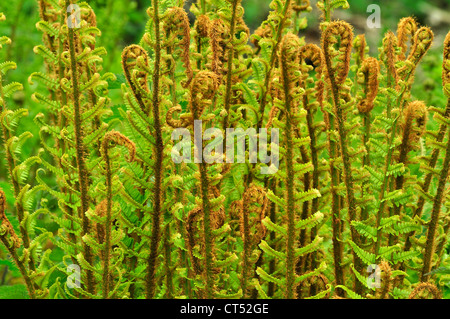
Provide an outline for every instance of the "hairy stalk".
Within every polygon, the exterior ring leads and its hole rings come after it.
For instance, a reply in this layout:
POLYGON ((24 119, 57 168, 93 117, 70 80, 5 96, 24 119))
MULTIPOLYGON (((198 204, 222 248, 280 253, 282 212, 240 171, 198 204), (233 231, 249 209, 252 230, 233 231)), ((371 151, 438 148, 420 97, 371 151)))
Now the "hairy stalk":
POLYGON ((153 205, 152 222, 152 231, 150 253, 147 263, 146 290, 146 296, 149 300, 154 298, 156 287, 156 270, 159 245, 161 234, 161 227, 162 185, 163 154, 164 148, 162 134, 162 128, 160 118, 160 83, 161 61, 161 38, 160 29, 159 0, 153 0, 153 16, 155 28, 154 62, 153 85, 152 112, 154 123, 154 132, 149 132, 155 135, 155 148, 154 173, 153 205))
MULTIPOLYGON (((310 139, 310 144, 311 162, 314 168, 312 174, 312 189, 319 189, 319 156, 317 148, 317 141, 316 130, 314 126, 314 120, 315 110, 311 104, 307 92, 303 96, 303 107, 307 112, 306 119, 307 121, 308 135, 310 139)), ((323 72, 323 55, 321 49, 315 45, 310 44, 303 46, 300 50, 300 62, 304 63, 306 59, 310 60, 316 69, 317 82, 314 88, 316 91, 315 96, 320 105, 322 97, 320 96, 323 84, 321 80, 323 72)), ((311 205, 311 215, 318 212, 319 202, 319 198, 313 198, 311 205)), ((311 255, 310 269, 313 270, 317 267, 316 257, 318 252, 314 251, 311 255)), ((317 236, 317 227, 313 227, 311 230, 311 241, 317 236)), ((309 174, 305 174, 305 192, 308 190, 310 185, 306 182, 309 178, 309 174)), ((305 77, 302 86, 308 93, 307 81, 308 77, 305 77)), ((314 283, 311 287, 311 295, 316 295, 316 286, 314 283)), ((304 213, 301 218, 305 220, 308 216, 304 213)), ((302 246, 306 243, 300 239, 300 246, 302 246)), ((305 202, 304 206, 308 207, 307 202, 305 202)), ((305 164, 307 162, 305 157, 304 162, 305 164)), ((301 237, 302 235, 303 229, 301 232, 301 237)))
POLYGON ((292 299, 296 297, 295 284, 295 227, 296 213, 295 200, 294 196, 295 192, 294 180, 296 175, 294 169, 294 131, 295 125, 293 121, 294 114, 293 113, 294 106, 293 93, 292 62, 295 62, 295 56, 298 55, 296 51, 296 46, 298 46, 298 38, 291 34, 287 34, 283 39, 281 46, 281 63, 282 81, 284 93, 285 123, 286 155, 285 154, 286 168, 286 203, 287 225, 286 256, 286 286, 285 299, 292 299))
POLYGON ((16 235, 12 226, 5 214, 6 206, 6 198, 5 194, 1 188, 0 190, 0 239, 1 241, 7 249, 18 268, 25 282, 29 295, 31 299, 35 299, 35 288, 34 284, 26 267, 21 257, 19 257, 17 249, 21 246, 22 242, 16 235))
MULTIPOLYGON (((0 125, 2 128, 2 136, 4 143, 4 147, 5 155, 7 163, 7 167, 10 179, 13 186, 14 194, 15 198, 18 198, 19 194, 22 192, 22 188, 14 174, 17 164, 10 150, 10 148, 6 146, 7 141, 12 137, 9 132, 5 125, 1 124, 0 125)), ((25 210, 21 202, 21 201, 16 200, 15 203, 17 215, 20 224, 19 228, 24 248, 28 249, 30 245, 30 241, 28 231, 24 224, 22 222, 25 217, 25 210)), ((2 80, 2 75, 0 72, 0 98, 2 103, 0 103, 0 113, 7 109, 6 108, 5 98, 3 90, 2 80)), ((30 253, 28 266, 32 271, 36 270, 35 265, 34 257, 30 253)))
MULTIPOLYGON (((230 107, 232 96, 232 87, 233 65, 234 65, 233 60, 235 51, 233 42, 235 37, 236 22, 237 10, 241 0, 232 0, 231 18, 230 25, 230 42, 228 50, 228 56, 227 73, 226 86, 224 106, 224 110, 226 111, 226 115, 223 122, 223 128, 224 130, 228 128, 229 117, 230 107)), ((224 142, 226 143, 226 139, 224 142)))
MULTIPOLYGON (((353 179, 348 148, 347 137, 347 132, 345 126, 345 121, 343 111, 341 104, 340 92, 340 87, 344 82, 349 70, 349 60, 353 38, 353 34, 351 26, 343 22, 332 22, 328 27, 324 34, 323 47, 328 76, 330 82, 334 104, 334 112, 336 117, 341 153, 343 164, 344 179, 347 195, 347 204, 350 221, 357 220, 356 213, 356 203, 354 191, 353 179), (343 56, 342 61, 338 63, 337 67, 333 68, 332 63, 332 59, 330 55, 330 49, 336 35, 341 37, 341 49, 343 56)), ((362 262, 354 251, 354 263, 357 271, 361 271, 362 267, 362 262)), ((351 231, 352 240, 357 244, 359 243, 359 235, 352 226, 351 231)), ((361 283, 356 278, 355 283, 355 291, 360 294, 363 288, 361 283)))
MULTIPOLYGON (((340 198, 337 192, 337 188, 339 184, 339 173, 336 164, 338 147, 335 140, 332 135, 335 129, 335 122, 333 117, 324 109, 322 100, 321 104, 321 110, 323 114, 327 135, 327 146, 329 157, 329 169, 331 178, 330 182, 331 206, 333 249, 334 273, 337 287, 338 286, 344 285, 345 281, 344 274, 344 270, 342 265, 343 259, 343 227, 344 225, 341 218, 340 207, 342 206, 340 203, 340 198)), ((337 295, 343 298, 345 293, 342 289, 336 289, 337 295)))
MULTIPOLYGON (((392 34, 388 34, 386 39, 388 47, 387 50, 387 64, 396 82, 397 80, 397 73, 399 81, 401 78, 404 82, 403 87, 397 86, 397 90, 399 90, 399 94, 395 102, 397 110, 400 111, 403 109, 403 105, 407 102, 405 96, 411 87, 411 81, 413 78, 417 65, 426 53, 430 47, 434 36, 432 32, 429 28, 423 27, 415 33, 413 46, 404 66, 396 72, 394 64, 395 60, 392 56, 392 52, 394 44, 392 38, 392 34)), ((387 174, 391 164, 393 153, 393 145, 398 125, 400 114, 395 117, 395 119, 391 129, 391 133, 388 144, 389 147, 383 172, 384 176, 379 197, 379 206, 376 215, 377 239, 374 246, 374 252, 377 258, 379 258, 379 251, 382 231, 377 228, 380 226, 382 216, 384 212, 386 203, 385 199, 385 194, 388 190, 389 182, 393 180, 387 174)), ((390 113, 390 106, 387 111, 390 113)))
MULTIPOLYGON (((274 202, 270 202, 269 215, 270 220, 274 222, 276 222, 277 218, 277 206, 274 202)), ((268 185, 268 189, 272 190, 274 194, 277 194, 277 180, 275 179, 271 179, 268 185)), ((273 282, 269 282, 268 285, 268 296, 272 298, 274 296, 275 290, 275 285, 273 282)), ((275 259, 271 259, 269 263, 269 273, 274 273, 275 271, 276 265, 276 261, 275 259)), ((274 242, 276 238, 276 233, 272 230, 269 235, 270 241, 274 242)))
MULTIPOLYGON (((207 165, 203 160, 198 164, 200 173, 200 187, 203 216, 203 225, 204 259, 205 290, 204 298, 209 299, 214 298, 213 255, 213 239, 211 223, 212 206, 211 205, 209 195, 210 184, 207 169, 207 165)), ((217 87, 217 74, 207 71, 202 71, 197 74, 192 83, 191 90, 191 110, 194 120, 199 120, 206 108, 214 98, 217 87)), ((202 136, 197 136, 194 142, 196 146, 196 153, 195 155, 197 159, 202 159, 203 145, 202 136)))
POLYGON ((170 227, 170 223, 165 224, 164 233, 164 242, 163 246, 164 246, 165 269, 166 285, 167 289, 166 296, 167 299, 173 299, 174 294, 173 277, 171 253, 171 247, 169 242, 171 234, 170 227))
MULTIPOLYGON (((450 62, 450 33, 448 33, 444 42, 443 64, 442 81, 444 89, 444 92, 448 99, 447 105, 442 115, 446 119, 450 119, 450 91, 446 90, 446 85, 450 84, 450 67, 446 65, 450 62)), ((440 148, 434 148, 432 152, 431 157, 429 161, 428 166, 433 170, 436 166, 439 158, 440 152, 440 148)), ((425 203, 425 196, 420 196, 417 203, 415 211, 414 210, 413 218, 417 216, 421 218, 425 203)), ((431 183, 433 177, 433 173, 428 173, 425 178, 424 182, 421 186, 423 193, 428 193, 431 183)), ((441 124, 438 131, 436 139, 436 143, 442 143, 444 139, 445 134, 447 130, 447 124, 441 124)), ((406 237, 405 242, 404 251, 409 251, 412 245, 411 238, 414 234, 414 232, 410 232, 406 237)))
POLYGON ((431 214, 431 219, 428 226, 427 237, 425 249, 424 254, 424 262, 421 274, 420 280, 423 282, 427 282, 429 278, 428 274, 431 270, 432 266, 432 261, 435 250, 436 231, 437 229, 440 216, 441 207, 444 195, 447 180, 450 168, 450 130, 448 130, 447 137, 448 139, 446 149, 445 156, 442 168, 439 179, 438 186, 435 197, 434 196, 433 206, 431 214))
POLYGON ((276 59, 277 59, 277 54, 282 39, 284 28, 285 28, 286 20, 290 18, 291 7, 292 5, 292 0, 285 0, 283 11, 283 18, 279 22, 276 36, 275 40, 275 44, 272 49, 271 56, 267 72, 265 76, 264 85, 262 88, 263 92, 260 101, 260 105, 259 114, 260 116, 257 127, 261 129, 264 118, 265 111, 267 100, 267 95, 269 91, 268 87, 272 78, 272 73, 276 59))
MULTIPOLYGON (((90 223, 86 213, 89 208, 90 199, 88 194, 89 188, 89 174, 87 170, 85 161, 86 149, 83 140, 83 135, 81 116, 80 93, 79 89, 78 76, 77 59, 75 49, 75 30, 72 28, 68 28, 68 37, 72 79, 74 110, 74 117, 73 119, 74 125, 76 152, 76 158, 79 182, 79 186, 81 201, 80 213, 82 220, 83 235, 90 233, 90 223)), ((93 271, 89 269, 86 270, 87 280, 87 291, 93 295, 95 291, 95 281, 93 271)), ((87 243, 83 242, 84 258, 90 264, 92 264, 93 258, 91 248, 87 243)), ((70 1, 66 0, 66 7, 69 7, 70 1)))
MULTIPOLYGON (((419 138, 424 134, 426 125, 427 115, 427 108, 423 102, 414 101, 416 102, 411 102, 405 110, 404 115, 405 122, 403 125, 403 131, 402 142, 400 146, 399 157, 397 162, 406 165, 407 163, 407 156, 413 145, 418 142, 419 138)), ((400 175, 395 178, 395 184, 394 189, 399 190, 403 189, 404 179, 404 175, 400 175)), ((393 215, 400 215, 402 205, 394 205, 393 211, 393 215)), ((390 234, 389 241, 390 245, 394 244, 398 237, 390 234)))
POLYGON ((385 210, 386 201, 384 201, 384 196, 385 196, 390 178, 388 174, 389 169, 392 161, 393 149, 392 145, 393 145, 396 134, 396 128, 398 120, 397 116, 394 121, 388 143, 388 156, 387 154, 383 172, 383 176, 384 176, 378 200, 380 204, 379 205, 376 215, 376 219, 377 239, 374 246, 374 250, 375 258, 379 259, 379 251, 381 243, 383 233, 380 229, 381 221, 383 214, 385 210))
POLYGON ((112 185, 112 176, 111 163, 108 149, 116 145, 122 145, 127 147, 129 151, 129 161, 133 161, 135 156, 135 147, 134 143, 117 131, 113 130, 106 134, 101 144, 101 149, 103 160, 105 161, 106 181, 106 218, 104 227, 105 229, 105 240, 104 242, 105 248, 102 252, 103 256, 103 278, 102 276, 103 286, 102 293, 104 299, 108 299, 111 285, 110 263, 111 241, 112 211, 113 198, 112 185))

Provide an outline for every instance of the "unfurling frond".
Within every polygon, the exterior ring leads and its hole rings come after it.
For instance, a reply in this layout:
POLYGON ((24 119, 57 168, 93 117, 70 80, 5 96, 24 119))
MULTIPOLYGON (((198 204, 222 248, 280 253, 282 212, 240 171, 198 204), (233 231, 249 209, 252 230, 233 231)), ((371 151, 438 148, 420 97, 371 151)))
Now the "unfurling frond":
POLYGON ((379 67, 378 60, 374 58, 370 57, 363 61, 362 65, 359 71, 359 75, 361 83, 365 85, 365 97, 359 101, 357 106, 360 113, 367 113, 371 112, 374 107, 374 101, 378 93, 378 89, 379 85, 378 81, 379 67))

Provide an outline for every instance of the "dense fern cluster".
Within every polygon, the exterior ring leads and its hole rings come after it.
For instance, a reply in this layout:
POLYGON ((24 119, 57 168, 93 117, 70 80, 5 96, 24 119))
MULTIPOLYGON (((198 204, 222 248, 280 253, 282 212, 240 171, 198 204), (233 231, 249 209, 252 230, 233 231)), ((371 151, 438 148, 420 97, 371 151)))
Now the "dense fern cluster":
MULTIPOLYGON (((302 34, 307 25, 305 15, 312 10, 308 0, 272 0, 270 15, 252 35, 243 20, 245 0, 201 0, 189 7, 196 20, 190 21, 183 0, 153 0, 147 12, 149 19, 141 42, 123 48, 121 59, 123 74, 104 72, 102 65, 109 52, 95 44, 104 26, 97 26, 96 15, 87 2, 63 0, 38 0, 42 41, 33 51, 42 58, 46 69, 29 75, 29 82, 39 84, 32 98, 47 110, 35 116, 41 147, 32 157, 22 159, 21 148, 33 134, 16 132, 22 117, 28 116, 27 108, 9 109, 8 102, 13 93, 23 89, 20 83, 5 84, 2 77, 17 65, 9 60, 0 64, 0 118, 4 157, 14 198, 8 198, 0 189, 0 236, 3 251, 20 272, 30 298, 409 298, 440 298, 447 278, 434 269, 448 265, 447 247, 450 224, 447 193, 450 157, 450 33, 444 41, 442 85, 449 104, 432 106, 415 99, 413 89, 416 70, 435 38, 429 27, 420 27, 412 17, 400 20, 396 34, 387 31, 377 57, 369 57, 364 35, 355 36, 351 24, 331 19, 335 8, 349 8, 346 0, 324 0, 317 3, 322 15, 320 46, 306 42, 302 34), (256 163, 250 150, 255 137, 269 141, 265 151, 272 159, 256 163), (112 108, 110 86, 119 84, 124 104, 112 108), (226 152, 219 146, 236 137, 238 146, 226 152), (51 207, 46 199, 37 201, 37 193, 45 193, 58 203, 51 207), (245 161, 234 154, 240 144, 247 148, 245 161), (183 161, 174 161, 174 151, 188 149, 183 161), (77 274, 73 269, 80 269, 80 285, 69 284, 77 274), (39 219, 50 220, 55 227, 40 227, 39 219), (370 281, 372 271, 378 278, 373 286, 370 281), (234 128, 234 135, 224 134, 234 128)), ((10 44, 8 37, 0 37, 0 46, 10 44)))

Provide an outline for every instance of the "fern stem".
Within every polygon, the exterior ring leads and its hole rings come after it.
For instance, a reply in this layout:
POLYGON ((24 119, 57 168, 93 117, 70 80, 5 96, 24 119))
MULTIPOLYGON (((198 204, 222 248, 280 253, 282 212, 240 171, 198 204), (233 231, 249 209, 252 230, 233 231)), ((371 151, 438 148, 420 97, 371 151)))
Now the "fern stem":
MULTIPOLYGON (((1 123, 0 124, 2 128, 3 140, 9 178, 13 186, 14 193, 14 197, 17 199, 22 190, 21 186, 13 173, 17 165, 16 161, 11 153, 10 149, 7 145, 8 140, 12 137, 6 126, 1 123)), ((25 216, 25 210, 23 206, 21 201, 17 200, 16 199, 15 204, 16 210, 19 223, 19 228, 24 248, 28 249, 30 245, 30 241, 27 226, 22 224, 25 216)), ((0 75, 0 95, 2 103, 0 103, 0 114, 7 109, 3 89, 3 80, 1 72, 0 75)), ((34 257, 30 253, 28 265, 30 269, 36 271, 34 257)))
MULTIPOLYGON (((440 152, 440 148, 434 148, 432 152, 430 160, 428 165, 432 170, 436 167, 440 152)), ((413 218, 422 216, 423 209, 425 204, 425 197, 421 196, 418 200, 416 207, 417 207, 413 214, 413 218)), ((422 188, 423 193, 428 193, 431 183, 433 176, 432 172, 426 175, 422 188)), ((447 130, 447 125, 443 124, 439 127, 439 131, 437 135, 436 142, 440 143, 443 141, 445 134, 447 130)), ((409 251, 412 245, 411 238, 414 234, 413 232, 407 234, 405 241, 404 251, 409 251)), ((450 99, 449 99, 443 116, 447 119, 450 118, 450 99)))
MULTIPOLYGON (((370 164, 370 148, 368 144, 369 142, 370 133, 371 127, 371 116, 370 112, 363 114, 364 127, 363 144, 364 145, 366 149, 366 153, 363 158, 363 162, 362 165, 363 167, 368 166, 369 168, 370 164)), ((366 220, 368 217, 368 211, 366 207, 362 205, 361 209, 361 213, 360 220, 366 220)), ((362 189, 362 197, 364 197, 365 191, 365 184, 367 183, 364 183, 362 189)))
POLYGON ((390 177, 387 173, 391 164, 393 152, 393 147, 392 147, 395 137, 396 133, 396 129, 398 117, 394 120, 394 124, 391 129, 391 133, 388 144, 388 154, 386 158, 383 174, 384 177, 379 196, 379 207, 376 214, 376 219, 377 239, 375 243, 374 250, 375 258, 378 259, 379 257, 379 251, 381 243, 381 240, 383 232, 380 228, 382 216, 384 212, 385 208, 385 204, 384 197, 387 190, 388 183, 390 179, 390 177))
MULTIPOLYGON (((308 135, 310 139, 310 143, 311 161, 313 166, 312 179, 312 189, 319 189, 319 168, 318 151, 316 145, 317 144, 316 131, 314 127, 314 115, 313 111, 309 105, 308 97, 305 93, 303 101, 304 107, 307 112, 306 119, 307 121, 308 135)), ((311 210, 310 215, 315 214, 318 210, 319 202, 319 198, 313 198, 311 205, 311 210)), ((310 268, 312 272, 317 266, 317 251, 313 251, 311 255, 311 263, 310 268)), ((318 233, 316 225, 311 230, 311 241, 315 239, 318 233)), ((311 287, 311 296, 316 294, 317 285, 313 284, 311 287)))
POLYGON ((109 157, 107 143, 108 141, 105 139, 103 146, 104 158, 106 166, 105 168, 106 172, 106 210, 105 233, 105 241, 104 243, 105 247, 102 253, 103 261, 103 274, 102 279, 103 283, 103 287, 102 291, 103 299, 108 299, 110 286, 110 273, 109 268, 110 264, 111 232, 111 221, 112 199, 112 176, 110 159, 109 157))
MULTIPOLYGON (((306 267, 308 258, 311 257, 313 260, 313 257, 308 254, 304 256, 301 256, 297 263, 296 268, 296 273, 300 274, 307 271, 306 267)), ((309 171, 303 175, 303 187, 304 191, 309 191, 311 184, 310 180, 311 180, 309 171)), ((304 220, 308 218, 310 214, 309 209, 309 201, 305 201, 302 205, 302 210, 301 219, 304 220)), ((307 242, 307 229, 301 229, 299 237, 299 247, 305 246, 307 242)), ((302 162, 306 164, 309 162, 308 154, 307 153, 306 148, 303 144, 300 148, 301 158, 302 156, 302 162)), ((297 285, 297 293, 301 293, 301 287, 297 285)), ((311 238, 314 239, 314 238, 311 231, 311 238)))
POLYGON ((203 162, 199 164, 201 183, 201 191, 203 214, 203 230, 204 234, 205 256, 205 269, 206 281, 205 298, 210 299, 214 297, 213 265, 212 242, 211 219, 211 206, 208 195, 209 183, 207 173, 207 165, 203 162))
POLYGON ((170 238, 171 234, 170 227, 170 223, 169 221, 165 227, 164 234, 164 246, 165 268, 165 276, 167 289, 166 296, 167 299, 173 299, 174 294, 173 279, 173 272, 171 264, 172 264, 171 257, 171 251, 170 238))
MULTIPOLYGON (((343 258, 342 231, 343 224, 341 219, 340 208, 340 199, 336 188, 339 184, 339 177, 335 162, 337 157, 336 153, 337 151, 337 147, 336 143, 332 137, 332 133, 335 129, 334 120, 330 114, 324 109, 321 103, 321 109, 323 114, 327 132, 327 146, 330 159, 329 160, 329 170, 331 178, 330 182, 331 204, 332 230, 332 234, 334 269, 335 278, 337 287, 345 284, 342 262, 343 258)), ((344 296, 345 292, 341 289, 337 289, 337 294, 342 297, 344 296)))
POLYGON ((152 101, 153 105, 152 109, 154 124, 154 129, 155 139, 155 151, 154 174, 155 181, 153 195, 154 200, 152 218, 152 233, 150 251, 150 255, 148 259, 146 286, 146 298, 151 299, 154 297, 156 288, 156 265, 157 261, 159 244, 161 235, 160 222, 161 224, 161 198, 163 154, 164 148, 161 128, 160 115, 160 102, 159 98, 160 90, 161 52, 160 20, 159 13, 159 4, 158 0, 153 0, 153 16, 155 28, 155 61, 153 77, 153 97, 152 101))
POLYGON ((17 253, 17 251, 14 247, 10 247, 9 243, 1 237, 0 238, 0 239, 8 251, 18 268, 25 282, 27 290, 31 299, 35 299, 36 298, 35 293, 35 286, 24 264, 20 259, 20 258, 17 253))
POLYGON ((250 233, 249 220, 249 212, 245 211, 246 204, 245 206, 243 202, 242 206, 243 226, 243 257, 242 280, 242 289, 244 298, 248 298, 248 284, 250 265, 249 261, 251 253, 250 233))
POLYGON ((289 17, 288 16, 292 0, 286 0, 283 10, 283 17, 280 21, 278 27, 276 36, 275 43, 272 49, 271 56, 269 64, 269 68, 267 71, 262 89, 263 90, 260 102, 260 106, 259 113, 260 116, 257 127, 261 129, 264 118, 265 110, 267 101, 267 97, 269 84, 272 77, 272 73, 277 56, 278 49, 280 45, 283 34, 284 28, 286 21, 289 17))
MULTIPOLYGON (((343 164, 344 179, 347 195, 347 204, 350 221, 357 220, 356 213, 356 204, 354 192, 353 178, 351 168, 350 159, 348 151, 347 134, 345 127, 345 121, 340 99, 340 89, 335 77, 331 63, 330 57, 327 54, 325 59, 328 71, 328 76, 330 81, 333 100, 339 138, 339 142, 343 164)), ((357 271, 361 271, 362 267, 362 262, 353 250, 354 261, 355 267, 357 271)), ((351 236, 354 243, 359 244, 359 236, 354 227, 351 226, 351 236)), ((363 288, 359 280, 355 280, 355 290, 357 293, 361 293, 363 288)))
MULTIPOLYGON (((233 45, 235 35, 236 23, 237 8, 240 0, 232 0, 232 8, 231 12, 232 12, 230 24, 230 45, 228 51, 227 73, 225 97, 224 106, 226 113, 223 124, 223 128, 224 130, 228 128, 229 117, 230 107, 232 96, 232 80, 234 51, 234 43, 233 45)), ((226 137, 225 135, 224 143, 226 144, 226 137)))
MULTIPOLYGON (((277 210, 277 206, 274 202, 270 202, 270 209, 269 216, 271 221, 275 223, 276 223, 277 210)), ((273 179, 269 181, 268 188, 272 190, 275 195, 277 195, 277 179, 273 179)), ((268 291, 267 295, 270 297, 274 296, 275 289, 275 285, 271 280, 268 284, 268 291)), ((272 258, 269 262, 269 273, 274 273, 275 271, 276 263, 275 265, 276 260, 272 258)), ((270 241, 271 243, 275 243, 276 239, 276 233, 275 231, 271 231, 269 235, 270 241)))
POLYGON ((430 222, 428 228, 426 246, 424 254, 424 262, 421 275, 421 281, 424 282, 428 281, 428 274, 431 270, 432 264, 432 259, 434 254, 435 248, 436 232, 438 225, 443 198, 448 177, 450 168, 450 130, 448 130, 447 137, 448 138, 445 156, 442 169, 440 174, 438 186, 435 198, 434 199, 430 222))
POLYGON ((292 87, 293 85, 291 77, 292 72, 290 62, 289 50, 291 45, 296 45, 291 43, 287 35, 283 40, 283 45, 281 51, 281 63, 283 82, 285 117, 285 129, 286 153, 285 157, 286 167, 286 203, 285 212, 287 215, 287 228, 286 251, 286 284, 285 299, 294 299, 296 294, 295 287, 295 236, 295 227, 296 211, 294 193, 295 176, 294 165, 294 133, 295 125, 293 122, 293 109, 292 87))
MULTIPOLYGON (((83 137, 81 116, 80 95, 78 77, 77 62, 75 49, 74 28, 68 28, 68 37, 72 78, 74 110, 74 126, 76 150, 76 159, 78 172, 81 203, 80 212, 82 219, 82 230, 83 236, 89 233, 90 229, 90 223, 86 213, 89 208, 89 204, 90 200, 88 192, 89 188, 89 177, 85 162, 86 150, 83 141, 83 137)), ((86 270, 87 278, 87 291, 92 294, 94 294, 95 288, 95 281, 93 272, 89 269, 86 270)), ((85 260, 90 264, 92 264, 92 254, 90 246, 83 241, 83 247, 85 260)), ((70 1, 66 0, 66 8, 70 6, 70 1)))
MULTIPOLYGON (((334 109, 336 117, 339 136, 340 149, 343 162, 344 180, 347 193, 347 204, 350 221, 357 220, 356 213, 356 204, 354 192, 353 178, 351 170, 350 158, 348 152, 347 133, 344 125, 345 122, 342 109, 340 103, 339 90, 333 76, 330 76, 331 87, 333 94, 335 108, 334 109)), ((358 256, 354 252, 354 261, 356 270, 361 271, 362 267, 362 263, 358 256)), ((355 229, 351 225, 351 238, 357 245, 359 241, 359 236, 355 229)), ((362 292, 362 285, 357 279, 355 282, 355 290, 358 294, 362 292)))

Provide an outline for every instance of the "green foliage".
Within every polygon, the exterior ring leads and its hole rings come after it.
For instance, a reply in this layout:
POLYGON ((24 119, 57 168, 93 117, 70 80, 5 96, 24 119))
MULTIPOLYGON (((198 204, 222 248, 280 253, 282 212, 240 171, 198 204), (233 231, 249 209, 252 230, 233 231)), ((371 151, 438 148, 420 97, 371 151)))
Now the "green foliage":
POLYGON ((32 39, 21 50, 35 54, 29 60, 16 58, 22 35, 1 26, 0 97, 0 122, 3 144, 0 171, 0 260, 0 298, 110 299, 115 298, 289 298, 314 299, 335 298, 368 299, 408 298, 416 286, 448 294, 448 237, 450 226, 447 176, 450 170, 450 102, 447 88, 450 84, 450 35, 444 42, 444 55, 430 48, 435 36, 413 19, 402 19, 396 33, 386 32, 377 57, 371 57, 364 35, 355 36, 350 23, 332 20, 335 11, 349 8, 348 0, 318 0, 317 7, 323 13, 320 27, 321 47, 306 42, 304 30, 314 15, 309 1, 271 0, 269 13, 262 23, 246 23, 256 17, 260 2, 235 0, 203 0, 188 4, 181 0, 152 0, 147 11, 136 1, 73 1, 80 7, 80 25, 71 29, 66 22, 69 0, 20 1, 6 12, 18 24, 22 9, 30 13, 32 39), (252 161, 253 128, 257 141, 264 138, 261 128, 267 128, 267 145, 258 145, 259 152, 279 156, 263 162, 252 161), (219 149, 228 128, 234 129, 232 154, 219 149), (370 286, 369 265, 381 281, 381 287, 370 286), (179 162, 173 159, 178 148, 192 160, 179 162), (241 141, 245 149, 245 159, 235 155, 241 141), (69 285, 79 274, 80 286, 69 285), (199 148, 198 141, 198 120, 202 133, 199 148), (201 151, 204 160, 195 161, 201 151), (147 19, 146 26, 135 23, 147 19))

